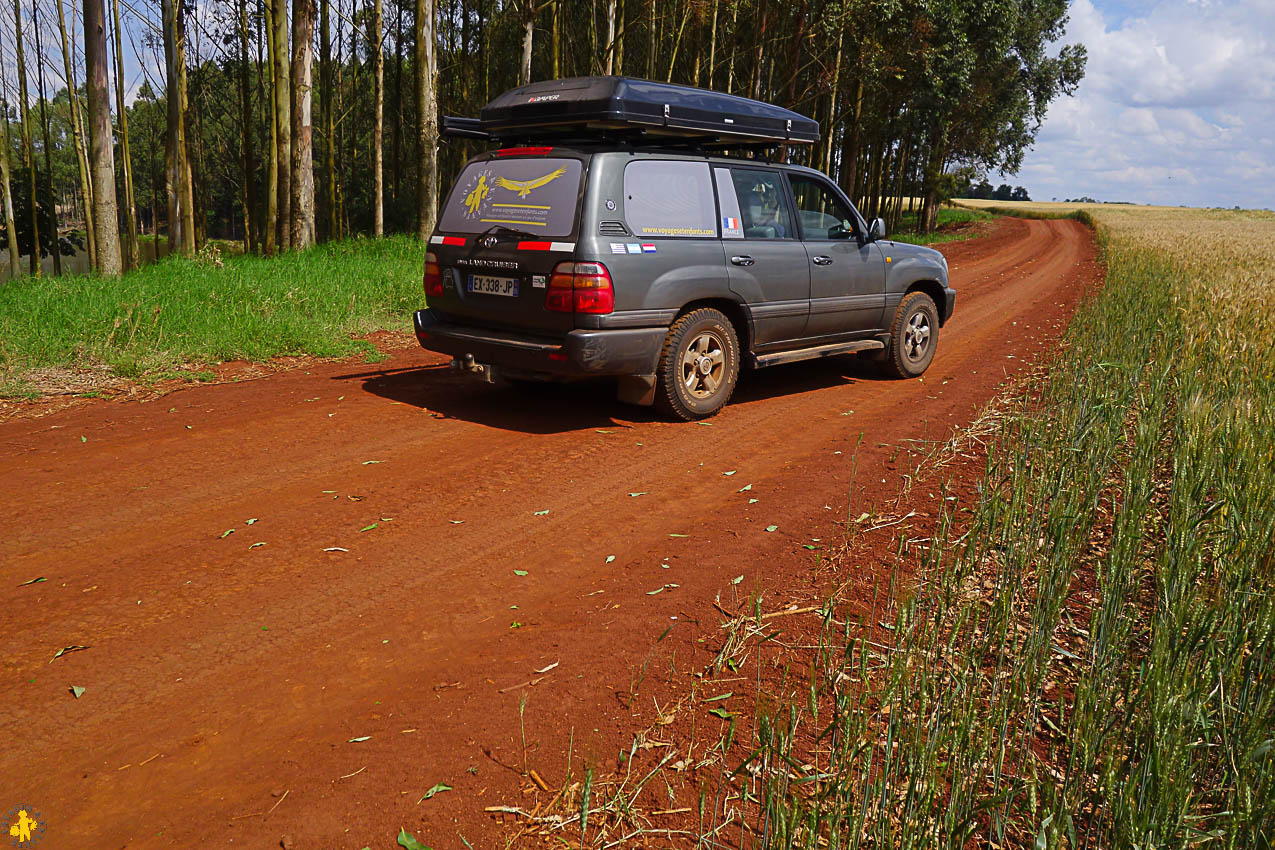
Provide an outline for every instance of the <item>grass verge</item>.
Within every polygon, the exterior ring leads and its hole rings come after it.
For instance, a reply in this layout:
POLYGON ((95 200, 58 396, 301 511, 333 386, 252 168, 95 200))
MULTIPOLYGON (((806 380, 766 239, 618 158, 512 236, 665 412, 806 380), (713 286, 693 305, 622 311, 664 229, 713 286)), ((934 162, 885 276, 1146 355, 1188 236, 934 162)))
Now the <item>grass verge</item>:
POLYGON ((931 245, 964 240, 979 235, 979 230, 974 226, 980 223, 993 220, 997 216, 1005 213, 953 206, 944 206, 939 209, 936 231, 928 233, 921 233, 916 230, 918 212, 907 212, 903 214, 899 232, 886 235, 890 240, 921 245, 931 245))
POLYGON ((1166 224, 1098 218, 1109 276, 1103 294, 1079 311, 1068 333, 1067 349, 1038 398, 1004 421, 965 534, 929 549, 910 593, 899 593, 887 646, 874 622, 837 623, 830 605, 810 668, 806 700, 791 704, 758 694, 756 734, 734 776, 751 808, 749 830, 762 846, 793 848, 918 847, 1264 847, 1275 838, 1275 474, 1275 326, 1268 313, 1252 314, 1251 288, 1275 267, 1275 230, 1266 219, 1229 222, 1265 234, 1265 240, 1215 240, 1204 257, 1170 253, 1169 244, 1199 245, 1199 221, 1186 216, 1166 224))
POLYGON ((414 237, 398 236, 378 240, 362 239, 331 243, 274 258, 226 256, 211 251, 194 260, 167 259, 118 278, 83 276, 18 280, 0 287, 0 391, 10 395, 31 394, 27 376, 33 370, 52 367, 79 368, 107 365, 114 374, 128 379, 176 369, 181 364, 239 359, 261 360, 280 355, 342 356, 373 349, 368 343, 352 338, 382 328, 407 327, 411 311, 424 303, 419 284, 424 248, 414 237))

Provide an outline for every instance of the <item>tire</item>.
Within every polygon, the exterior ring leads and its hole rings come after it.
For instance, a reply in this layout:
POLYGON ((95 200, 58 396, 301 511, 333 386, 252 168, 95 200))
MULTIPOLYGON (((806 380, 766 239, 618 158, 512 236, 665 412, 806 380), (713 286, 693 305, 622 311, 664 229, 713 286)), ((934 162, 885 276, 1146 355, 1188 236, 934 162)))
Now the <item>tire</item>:
POLYGON ((686 421, 706 418, 715 415, 727 404, 738 382, 740 361, 738 337, 732 324, 727 317, 715 309, 701 308, 683 315, 671 327, 661 352, 657 373, 656 407, 669 416, 686 421))
POLYGON ((899 305, 891 330, 891 341, 881 364, 882 370, 888 377, 904 379, 918 377, 926 371, 933 359, 938 344, 939 318, 937 306, 931 297, 923 292, 915 291, 906 295, 899 305))

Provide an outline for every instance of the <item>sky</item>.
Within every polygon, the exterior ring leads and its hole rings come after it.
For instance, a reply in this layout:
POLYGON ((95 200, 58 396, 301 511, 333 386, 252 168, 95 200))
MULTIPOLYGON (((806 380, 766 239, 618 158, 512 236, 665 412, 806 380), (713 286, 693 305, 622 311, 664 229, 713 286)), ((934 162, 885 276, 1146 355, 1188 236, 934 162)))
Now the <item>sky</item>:
POLYGON ((1062 97, 1053 104, 1018 175, 990 175, 992 184, 1023 185, 1036 201, 1090 196, 1096 200, 1211 207, 1275 208, 1275 0, 1073 0, 1063 43, 1083 43, 1089 51, 1085 77, 1073 97, 1062 97))

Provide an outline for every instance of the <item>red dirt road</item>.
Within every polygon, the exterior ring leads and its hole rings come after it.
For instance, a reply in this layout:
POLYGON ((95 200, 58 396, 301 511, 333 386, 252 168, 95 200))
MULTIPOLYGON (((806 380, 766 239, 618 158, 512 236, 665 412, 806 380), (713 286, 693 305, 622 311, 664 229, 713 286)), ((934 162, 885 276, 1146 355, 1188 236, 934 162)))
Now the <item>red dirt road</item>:
POLYGON ((390 848, 401 824, 435 848, 499 846, 500 829, 481 808, 517 799, 523 759, 517 706, 523 693, 530 763, 552 783, 561 779, 569 739, 579 757, 604 764, 646 716, 618 701, 656 637, 670 624, 715 621, 711 600, 742 572, 745 588, 768 587, 810 560, 809 537, 831 538, 845 512, 856 442, 863 433, 853 486, 871 500, 898 492, 891 447, 906 439, 939 438, 973 418, 1005 378, 1051 352, 1076 303, 1099 280, 1091 234, 1075 221, 1006 221, 988 236, 947 247, 958 306, 923 381, 883 381, 852 358, 766 369, 741 385, 736 401, 707 426, 664 423, 593 388, 492 389, 449 374, 436 357, 413 350, 376 365, 328 364, 248 382, 179 391, 152 402, 100 402, 0 426, 0 810, 21 804, 43 813, 46 847, 250 846, 390 848), (440 781, 455 789, 417 802, 440 781))

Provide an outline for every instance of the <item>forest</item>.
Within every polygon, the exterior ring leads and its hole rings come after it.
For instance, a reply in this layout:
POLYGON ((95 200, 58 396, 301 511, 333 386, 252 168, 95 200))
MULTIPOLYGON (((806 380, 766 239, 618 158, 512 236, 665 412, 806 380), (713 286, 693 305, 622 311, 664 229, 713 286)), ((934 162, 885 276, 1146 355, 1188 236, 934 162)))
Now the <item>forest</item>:
POLYGON ((39 253, 61 274, 63 256, 86 254, 90 268, 111 276, 166 254, 192 256, 211 240, 233 241, 241 250, 270 256, 329 240, 432 231, 440 197, 463 162, 482 149, 477 142, 439 138, 439 115, 472 116, 501 91, 531 81, 581 75, 620 74, 705 87, 776 103, 818 119, 822 141, 779 154, 830 173, 869 218, 880 216, 895 230, 912 199, 920 198, 918 229, 933 229, 939 204, 990 172, 1015 173, 1053 100, 1074 91, 1084 73, 1085 47, 1059 44, 1066 22, 1067 0, 373 0, 11 0, 0 19, 0 165, 10 277, 40 273, 39 253))

